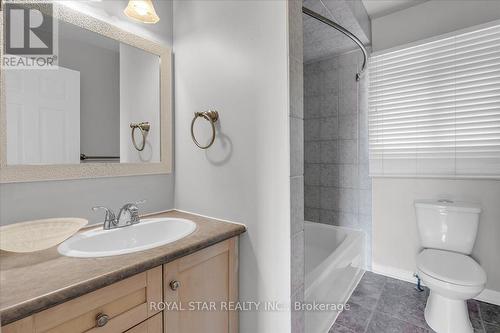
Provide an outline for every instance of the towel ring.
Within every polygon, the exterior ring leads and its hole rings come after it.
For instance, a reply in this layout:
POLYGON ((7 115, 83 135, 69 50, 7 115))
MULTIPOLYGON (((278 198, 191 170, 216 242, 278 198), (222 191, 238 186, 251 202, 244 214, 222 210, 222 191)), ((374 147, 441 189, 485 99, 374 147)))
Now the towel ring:
POLYGON ((218 112, 214 110, 207 110, 209 111, 201 112, 196 112, 194 113, 194 117, 191 123, 191 135, 194 142, 200 149, 206 149, 208 148, 214 143, 216 134, 215 123, 216 122, 218 121, 219 117, 218 112), (197 140, 194 134, 194 125, 196 121, 200 116, 210 122, 212 129, 212 136, 210 141, 206 146, 202 146, 197 140))
POLYGON ((133 144, 136 150, 141 151, 143 151, 145 147, 146 143, 146 138, 148 134, 150 129, 150 125, 149 122, 143 122, 139 123, 130 123, 130 128, 132 129, 131 134, 133 144), (143 138, 141 146, 139 148, 138 146, 135 139, 134 133, 136 129, 140 129, 143 138))

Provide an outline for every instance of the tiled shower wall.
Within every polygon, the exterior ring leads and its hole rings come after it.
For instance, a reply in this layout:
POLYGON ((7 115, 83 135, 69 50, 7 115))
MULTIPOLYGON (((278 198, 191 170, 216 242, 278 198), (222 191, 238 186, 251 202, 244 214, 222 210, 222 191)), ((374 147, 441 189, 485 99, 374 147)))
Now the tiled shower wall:
MULTIPOLYGON (((289 37, 289 74, 290 84, 289 88, 290 118, 290 191, 291 223, 290 227, 291 247, 291 280, 291 304, 304 301, 304 286, 305 272, 304 257, 305 253, 304 242, 304 158, 304 142, 303 107, 304 103, 303 96, 303 57, 302 4, 302 0, 288 0, 289 37)), ((291 333, 305 333, 305 319, 303 311, 291 311, 291 333)))
POLYGON ((305 157, 304 182, 305 220, 365 230, 367 236, 366 249, 368 269, 371 261, 371 180, 368 175, 368 131, 367 127, 368 81, 367 74, 357 83, 354 77, 362 63, 361 51, 354 51, 330 58, 310 63, 304 65, 304 153, 305 157))

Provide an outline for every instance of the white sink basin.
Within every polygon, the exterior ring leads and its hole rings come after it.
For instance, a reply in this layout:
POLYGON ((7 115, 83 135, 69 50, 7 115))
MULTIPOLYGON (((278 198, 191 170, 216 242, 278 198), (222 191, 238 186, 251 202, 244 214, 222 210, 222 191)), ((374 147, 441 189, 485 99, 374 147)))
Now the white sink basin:
POLYGON ((150 219, 143 219, 140 223, 130 226, 109 230, 95 229, 80 233, 70 238, 58 246, 58 250, 60 254, 71 257, 101 257, 125 254, 149 249, 170 243, 185 237, 192 233, 196 228, 196 224, 190 220, 177 218, 154 218, 150 219))

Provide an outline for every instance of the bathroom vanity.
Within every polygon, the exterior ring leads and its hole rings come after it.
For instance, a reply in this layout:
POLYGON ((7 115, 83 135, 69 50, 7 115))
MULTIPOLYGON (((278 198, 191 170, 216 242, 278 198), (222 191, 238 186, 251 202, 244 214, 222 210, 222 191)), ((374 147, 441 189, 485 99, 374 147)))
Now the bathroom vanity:
POLYGON ((178 241, 144 251, 124 255, 96 258, 76 258, 61 256, 54 247, 37 253, 23 254, 1 253, 0 279, 2 292, 0 296, 0 315, 3 333, 54 332, 114 332, 147 333, 173 332, 180 333, 198 332, 231 333, 238 331, 238 313, 225 306, 238 300, 238 235, 246 231, 244 226, 175 211, 154 215, 154 217, 172 217, 188 219, 196 223, 197 229, 190 235, 178 241), (207 311, 206 305, 213 307, 207 311))

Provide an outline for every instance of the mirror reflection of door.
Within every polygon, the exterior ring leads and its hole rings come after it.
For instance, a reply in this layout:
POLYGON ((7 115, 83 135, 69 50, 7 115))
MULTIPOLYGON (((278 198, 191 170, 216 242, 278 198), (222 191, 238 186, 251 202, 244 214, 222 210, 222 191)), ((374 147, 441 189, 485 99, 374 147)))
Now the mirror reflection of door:
POLYGON ((6 89, 5 93, 7 114, 7 164, 78 164, 80 160, 80 72, 61 67, 57 70, 37 70, 29 69, 5 70, 6 89))

